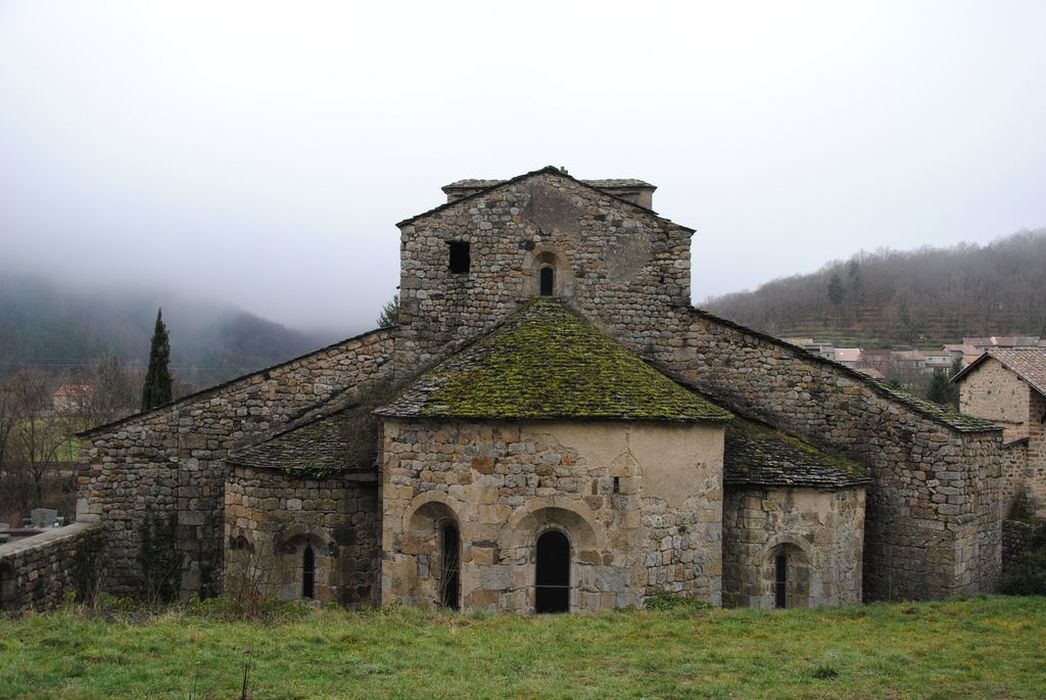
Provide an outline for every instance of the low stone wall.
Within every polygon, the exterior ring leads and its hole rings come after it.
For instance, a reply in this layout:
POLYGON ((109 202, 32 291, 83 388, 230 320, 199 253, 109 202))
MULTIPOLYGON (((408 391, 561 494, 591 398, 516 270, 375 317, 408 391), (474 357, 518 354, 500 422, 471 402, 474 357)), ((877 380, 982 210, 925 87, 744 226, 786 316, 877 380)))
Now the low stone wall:
POLYGON ((226 594, 235 595, 246 585, 285 600, 302 598, 305 573, 305 549, 311 548, 313 598, 322 602, 336 602, 349 608, 380 604, 381 521, 376 475, 346 472, 314 478, 306 474, 237 466, 231 468, 225 488, 225 512, 226 594))
POLYGON ((820 607, 860 603, 862 596, 862 559, 865 501, 865 489, 816 490, 807 488, 749 487, 729 486, 724 503, 723 562, 724 573, 723 602, 726 607, 775 608, 775 558, 783 554, 787 561, 786 607, 820 607))
POLYGON ((235 448, 258 442, 307 415, 308 411, 348 389, 385 376, 390 369, 393 346, 392 330, 381 330, 352 338, 293 360, 198 393, 158 409, 103 426, 84 435, 80 451, 82 466, 78 482, 79 495, 77 520, 107 522, 107 592, 130 596, 173 589, 182 596, 215 594, 221 590, 225 457, 235 448))
POLYGON ((88 523, 74 523, 0 546, 0 612, 19 612, 31 609, 41 611, 55 607, 71 592, 81 600, 94 590, 101 574, 99 557, 103 543, 103 525, 88 523))
POLYGON ((1038 532, 1046 527, 1046 521, 1034 523, 1012 520, 1004 520, 1002 528, 1002 551, 1003 573, 1007 572, 1024 554, 1032 549, 1038 532))

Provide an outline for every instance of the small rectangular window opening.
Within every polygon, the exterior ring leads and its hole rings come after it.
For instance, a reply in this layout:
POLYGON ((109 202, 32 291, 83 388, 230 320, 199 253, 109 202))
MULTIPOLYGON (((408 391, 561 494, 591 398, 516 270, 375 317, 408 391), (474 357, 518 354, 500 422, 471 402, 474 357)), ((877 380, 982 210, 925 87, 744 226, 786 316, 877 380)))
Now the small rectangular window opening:
POLYGON ((612 489, 614 494, 620 493, 620 477, 615 476, 613 479, 613 485, 612 489))
POLYGON ((470 246, 469 242, 461 241, 451 241, 449 244, 449 266, 451 273, 458 274, 468 273, 470 270, 470 246))

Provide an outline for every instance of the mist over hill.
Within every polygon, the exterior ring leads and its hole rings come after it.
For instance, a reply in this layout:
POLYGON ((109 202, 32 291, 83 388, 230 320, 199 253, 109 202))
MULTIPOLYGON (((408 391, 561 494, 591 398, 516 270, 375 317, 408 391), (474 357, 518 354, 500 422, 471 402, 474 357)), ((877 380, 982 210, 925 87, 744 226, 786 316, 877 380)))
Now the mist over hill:
POLYGON ((292 329, 215 300, 195 299, 185 294, 129 287, 76 287, 42 277, 7 273, 0 275, 0 376, 22 366, 38 367, 57 373, 71 373, 108 351, 114 353, 130 364, 145 364, 157 309, 160 305, 171 336, 171 367, 177 379, 201 388, 298 356, 362 329, 346 329, 344 336, 333 332, 305 332, 292 329))
POLYGON ((817 272, 775 280, 749 291, 709 298, 700 306, 715 314, 778 336, 802 336, 870 347, 905 347, 953 342, 964 336, 1013 335, 1046 335, 1046 228, 1003 237, 987 245, 963 244, 948 248, 923 248, 912 251, 881 250, 856 253, 850 260, 829 262, 817 272))

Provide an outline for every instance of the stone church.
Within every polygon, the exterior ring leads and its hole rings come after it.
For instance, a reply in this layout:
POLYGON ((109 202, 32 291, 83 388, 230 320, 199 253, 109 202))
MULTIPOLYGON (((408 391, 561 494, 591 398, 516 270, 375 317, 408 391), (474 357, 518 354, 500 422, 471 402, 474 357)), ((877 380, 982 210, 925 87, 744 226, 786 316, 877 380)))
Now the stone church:
POLYGON ((242 592, 244 584, 285 599, 310 598, 352 606, 403 603, 456 609, 549 612, 641 606, 652 596, 673 592, 719 605, 765 607, 825 606, 870 600, 942 598, 992 590, 1001 567, 1001 429, 983 420, 950 414, 845 367, 690 306, 691 230, 652 210, 653 186, 638 180, 580 180, 551 167, 502 181, 465 180, 443 187, 447 202, 399 223, 401 265, 399 325, 358 336, 83 434, 78 520, 104 524, 106 589, 118 595, 162 591, 184 596, 242 592))

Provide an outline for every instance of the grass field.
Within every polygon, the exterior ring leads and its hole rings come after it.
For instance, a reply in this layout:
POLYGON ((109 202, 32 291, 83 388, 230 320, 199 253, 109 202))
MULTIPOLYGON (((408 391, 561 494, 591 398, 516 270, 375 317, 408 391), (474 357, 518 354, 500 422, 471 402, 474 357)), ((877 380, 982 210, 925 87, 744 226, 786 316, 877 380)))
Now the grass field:
POLYGON ((91 617, 71 609, 44 615, 0 620, 0 696, 18 698, 239 698, 245 662, 249 659, 249 694, 254 698, 373 697, 603 698, 608 697, 836 697, 1029 698, 1046 696, 1046 598, 987 597, 947 603, 881 604, 835 610, 763 612, 736 610, 625 611, 596 615, 526 617, 513 615, 439 615, 399 609, 358 613, 330 610, 294 613, 280 622, 221 622, 211 605, 128 618, 91 617))

